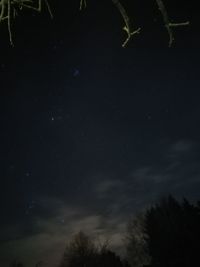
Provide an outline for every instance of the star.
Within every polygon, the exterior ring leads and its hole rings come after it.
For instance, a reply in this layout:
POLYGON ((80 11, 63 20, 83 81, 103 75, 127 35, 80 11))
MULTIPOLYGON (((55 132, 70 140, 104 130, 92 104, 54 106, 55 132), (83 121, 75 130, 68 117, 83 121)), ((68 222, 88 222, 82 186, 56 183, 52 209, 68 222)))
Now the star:
POLYGON ((152 118, 153 117, 149 114, 146 115, 148 120, 151 120, 152 118))
POLYGON ((78 69, 74 69, 73 73, 73 77, 76 77, 80 75, 80 71, 78 69))

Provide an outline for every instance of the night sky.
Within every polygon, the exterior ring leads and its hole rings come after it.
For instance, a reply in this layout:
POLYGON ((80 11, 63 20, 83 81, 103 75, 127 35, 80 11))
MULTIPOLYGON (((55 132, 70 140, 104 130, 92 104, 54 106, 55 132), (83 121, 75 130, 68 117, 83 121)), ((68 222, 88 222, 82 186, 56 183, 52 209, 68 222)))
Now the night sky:
POLYGON ((110 0, 88 1, 87 9, 79 13, 79 0, 57 1, 49 1, 55 18, 51 20, 44 5, 42 14, 35 13, 30 10, 21 14, 12 25, 15 47, 10 46, 6 25, 0 24, 0 155, 1 159, 0 172, 1 219, 0 224, 0 266, 5 267, 9 266, 10 261, 16 258, 32 267, 42 259, 50 267, 55 266, 60 259, 67 241, 75 233, 82 230, 101 239, 110 238, 112 248, 123 254, 123 237, 129 217, 170 193, 178 199, 185 197, 192 201, 198 200, 200 195, 200 79, 199 67, 200 57, 199 49, 200 43, 196 1, 165 1, 170 15, 179 22, 190 20, 190 26, 175 29, 175 41, 172 47, 168 49, 168 37, 155 1, 123 1, 135 27, 141 27, 141 33, 133 37, 124 50, 121 46, 126 36, 122 29, 123 22, 118 11, 110 0))

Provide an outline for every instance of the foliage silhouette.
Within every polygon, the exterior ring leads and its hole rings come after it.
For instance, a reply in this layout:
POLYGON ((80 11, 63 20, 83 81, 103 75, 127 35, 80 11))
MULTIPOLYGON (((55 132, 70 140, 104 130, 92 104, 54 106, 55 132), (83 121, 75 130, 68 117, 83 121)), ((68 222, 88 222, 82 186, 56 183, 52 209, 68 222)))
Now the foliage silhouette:
POLYGON ((127 230, 127 234, 125 238, 126 244, 126 250, 127 258, 131 265, 131 266, 138 267, 142 267, 150 263, 150 257, 147 245, 147 237, 148 237, 145 231, 145 217, 143 213, 140 213, 135 216, 128 224, 127 230))
POLYGON ((195 205, 190 203, 185 198, 180 204, 176 199, 171 196, 167 196, 169 197, 161 199, 158 203, 146 210, 143 216, 136 217, 131 223, 128 230, 127 254, 129 261, 133 267, 147 266, 160 267, 188 267, 194 265, 200 266, 199 252, 200 242, 200 207, 199 202, 195 205))
POLYGON ((103 267, 101 266, 108 267, 129 267, 128 263, 121 260, 119 256, 118 256, 113 252, 107 248, 107 244, 99 249, 91 239, 91 238, 82 232, 78 232, 80 233, 76 234, 69 244, 67 246, 65 250, 63 258, 59 267, 103 267))
POLYGON ((191 266, 195 264, 200 265, 200 261, 198 253, 199 249, 200 231, 199 225, 200 221, 200 211, 198 205, 190 204, 185 198, 181 204, 171 196, 167 198, 163 199, 156 205, 148 210, 146 214, 146 232, 148 236, 147 242, 149 250, 152 260, 151 262, 152 266, 165 267, 182 267, 191 266))
POLYGON ((16 260, 14 260, 10 265, 10 267, 24 267, 23 263, 20 262, 16 260))

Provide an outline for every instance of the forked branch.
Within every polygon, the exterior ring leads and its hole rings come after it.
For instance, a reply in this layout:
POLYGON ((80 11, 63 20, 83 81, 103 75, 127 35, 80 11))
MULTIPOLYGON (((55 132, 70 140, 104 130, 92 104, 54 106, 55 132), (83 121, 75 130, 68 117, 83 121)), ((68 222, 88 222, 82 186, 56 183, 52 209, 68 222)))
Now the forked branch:
POLYGON ((130 20, 128 15, 125 9, 122 4, 121 4, 119 0, 112 0, 112 1, 119 11, 120 12, 125 24, 125 27, 124 25, 123 30, 127 33, 127 37, 123 44, 122 43, 122 47, 125 47, 129 41, 132 36, 141 32, 140 31, 141 28, 135 29, 137 30, 132 31, 132 29, 130 25, 130 20))
MULTIPOLYGON (((169 46, 170 48, 174 40, 174 37, 173 28, 183 26, 187 26, 189 25, 189 21, 178 23, 172 23, 169 18, 166 8, 163 2, 163 0, 155 0, 161 13, 165 26, 169 36, 169 46)), ((121 3, 121 0, 112 0, 113 3, 119 11, 122 17, 125 24, 125 25, 123 28, 123 30, 127 33, 127 37, 123 44, 122 43, 122 47, 125 47, 133 35, 140 33, 141 28, 139 28, 135 30, 133 30, 130 24, 130 19, 125 8, 124 7, 121 3)), ((80 0, 80 10, 83 10, 81 9, 86 8, 86 0, 80 0)))
POLYGON ((9 35, 10 43, 13 47, 13 41, 11 27, 11 22, 16 16, 18 10, 23 10, 21 9, 26 8, 31 9, 35 11, 40 12, 42 11, 42 1, 46 4, 48 11, 52 19, 53 17, 53 13, 52 15, 51 9, 47 0, 2 0, 0 2, 0 23, 5 20, 7 20, 7 24, 9 35), (38 2, 38 6, 35 6, 35 3, 38 2))
MULTIPOLYGON (((125 24, 125 27, 124 25, 123 30, 127 33, 127 37, 125 41, 123 42, 122 47, 125 47, 133 35, 137 34, 139 33, 141 28, 135 29, 137 30, 132 31, 132 29, 130 25, 130 20, 128 15, 125 9, 122 4, 121 4, 119 0, 112 0, 113 4, 116 6, 120 13, 122 17, 125 24)), ((83 10, 81 9, 86 8, 87 4, 86 0, 80 0, 80 10, 83 10)))
POLYGON ((169 37, 169 46, 170 48, 174 40, 173 27, 175 27, 186 26, 190 24, 190 22, 188 21, 181 23, 174 23, 170 22, 170 20, 166 9, 164 4, 162 0, 156 0, 158 7, 162 15, 164 23, 168 33, 169 37))

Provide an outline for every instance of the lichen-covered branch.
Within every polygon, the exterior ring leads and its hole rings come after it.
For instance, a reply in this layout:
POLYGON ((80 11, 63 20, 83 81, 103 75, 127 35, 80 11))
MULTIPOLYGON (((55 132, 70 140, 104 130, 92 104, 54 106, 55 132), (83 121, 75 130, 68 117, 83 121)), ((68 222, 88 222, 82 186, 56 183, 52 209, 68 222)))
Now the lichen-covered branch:
POLYGON ((122 47, 125 47, 129 41, 132 36, 139 33, 141 28, 135 29, 137 30, 132 31, 132 29, 130 25, 130 20, 128 15, 125 9, 122 4, 121 4, 119 0, 112 0, 112 1, 119 11, 120 12, 125 24, 125 26, 123 28, 127 34, 127 38, 126 39, 122 45, 122 47))
POLYGON ((162 0, 156 0, 158 6, 163 18, 164 23, 168 33, 169 37, 169 46, 170 48, 174 40, 173 27, 185 26, 189 25, 189 21, 181 23, 174 23, 170 22, 170 20, 166 9, 164 4, 162 0))

